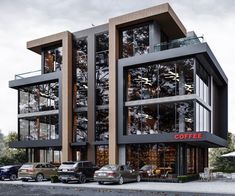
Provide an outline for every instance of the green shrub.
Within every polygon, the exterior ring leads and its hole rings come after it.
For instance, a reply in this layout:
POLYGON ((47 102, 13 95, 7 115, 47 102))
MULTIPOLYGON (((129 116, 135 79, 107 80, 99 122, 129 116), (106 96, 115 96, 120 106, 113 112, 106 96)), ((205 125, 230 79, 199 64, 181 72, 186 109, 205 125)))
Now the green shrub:
POLYGON ((57 175, 53 175, 55 176, 50 176, 51 182, 52 183, 56 183, 60 182, 60 181, 57 175))
POLYGON ((199 175, 197 174, 189 174, 191 175, 187 175, 177 176, 178 181, 184 183, 182 182, 187 182, 195 180, 198 180, 199 179, 199 175))

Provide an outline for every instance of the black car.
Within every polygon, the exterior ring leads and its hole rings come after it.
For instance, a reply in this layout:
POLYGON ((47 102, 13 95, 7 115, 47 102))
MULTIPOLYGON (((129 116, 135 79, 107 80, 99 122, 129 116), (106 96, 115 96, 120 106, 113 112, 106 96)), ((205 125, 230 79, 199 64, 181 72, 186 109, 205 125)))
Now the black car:
POLYGON ((0 167, 0 180, 3 180, 8 179, 12 180, 12 181, 17 179, 18 175, 18 169, 22 166, 18 165, 10 165, 6 166, 0 167))
POLYGON ((88 180, 93 180, 93 176, 95 171, 98 169, 92 162, 88 161, 81 161, 77 162, 63 162, 58 169, 58 175, 61 182, 66 183, 70 181, 77 181, 80 183, 84 183, 88 180))

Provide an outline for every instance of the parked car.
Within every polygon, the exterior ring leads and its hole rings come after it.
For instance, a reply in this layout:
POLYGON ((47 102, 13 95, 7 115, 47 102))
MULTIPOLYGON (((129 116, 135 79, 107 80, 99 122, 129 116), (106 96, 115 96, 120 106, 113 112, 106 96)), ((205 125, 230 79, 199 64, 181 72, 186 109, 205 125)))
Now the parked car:
POLYGON ((107 165, 103 166, 100 170, 96 171, 94 175, 94 180, 96 181, 100 184, 104 184, 104 182, 114 182, 120 184, 120 185, 124 183, 125 182, 135 181, 140 182, 141 178, 139 172, 131 168, 130 166, 126 165, 120 165, 110 164, 112 165, 107 165))
POLYGON ((70 181, 77 181, 80 183, 84 183, 88 180, 93 180, 94 173, 98 168, 97 166, 93 165, 93 163, 89 161, 83 161, 75 162, 69 161, 71 162, 63 162, 59 168, 58 167, 58 171, 59 179, 64 183, 66 183, 70 181))
POLYGON ((18 175, 18 169, 22 166, 18 165, 10 165, 6 166, 0 167, 0 180, 3 180, 8 179, 12 180, 12 181, 17 179, 18 175))
POLYGON ((18 172, 18 179, 22 180, 23 181, 34 180, 38 182, 40 182, 46 179, 50 179, 50 176, 57 175, 57 168, 53 165, 49 163, 27 163, 23 165, 22 166, 18 172))

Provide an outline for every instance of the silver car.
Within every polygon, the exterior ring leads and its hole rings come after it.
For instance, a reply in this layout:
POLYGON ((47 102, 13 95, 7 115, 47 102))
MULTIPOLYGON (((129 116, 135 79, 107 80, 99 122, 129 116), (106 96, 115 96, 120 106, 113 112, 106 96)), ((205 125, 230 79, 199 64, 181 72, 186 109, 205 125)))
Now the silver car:
POLYGON ((120 184, 120 185, 124 183, 124 182, 128 182, 135 181, 140 182, 141 178, 139 172, 134 170, 130 166, 126 165, 121 165, 109 164, 111 165, 106 165, 104 166, 100 169, 94 172, 94 180, 98 182, 100 184, 104 184, 104 182, 114 182, 120 184))

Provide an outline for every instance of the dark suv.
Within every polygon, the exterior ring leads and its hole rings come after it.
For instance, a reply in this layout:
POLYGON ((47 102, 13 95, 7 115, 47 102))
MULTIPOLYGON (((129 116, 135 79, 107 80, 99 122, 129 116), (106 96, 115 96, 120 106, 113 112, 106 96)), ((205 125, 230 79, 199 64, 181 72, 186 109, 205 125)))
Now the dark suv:
POLYGON ((80 183, 84 183, 88 180, 93 180, 94 173, 98 168, 89 161, 81 161, 77 162, 63 162, 58 169, 58 171, 59 179, 64 183, 66 183, 70 181, 77 181, 80 183))
POLYGON ((22 166, 18 165, 10 165, 6 166, 0 167, 0 180, 8 179, 12 180, 12 181, 17 179, 18 175, 18 169, 22 166))

